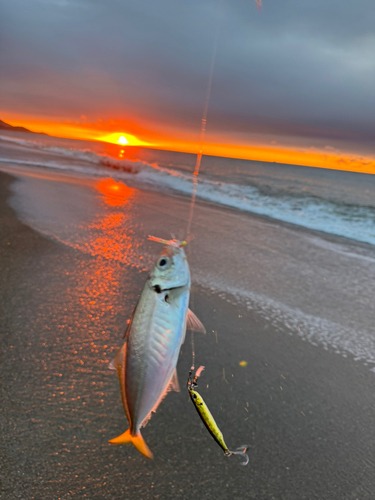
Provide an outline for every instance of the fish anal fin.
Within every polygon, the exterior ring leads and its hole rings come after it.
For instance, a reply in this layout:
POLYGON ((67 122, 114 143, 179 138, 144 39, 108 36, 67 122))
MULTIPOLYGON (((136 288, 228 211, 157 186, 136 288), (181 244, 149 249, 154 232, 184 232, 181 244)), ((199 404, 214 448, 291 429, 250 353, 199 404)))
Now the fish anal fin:
POLYGON ((188 309, 187 318, 187 330, 189 330, 206 334, 206 330, 205 328, 201 322, 197 317, 191 310, 192 309, 188 309))
POLYGON ((114 359, 112 360, 110 360, 108 364, 108 369, 116 371, 117 369, 114 363, 114 359))
POLYGON ((131 443, 135 446, 138 451, 148 458, 151 459, 154 457, 143 438, 140 432, 133 436, 129 428, 125 433, 113 439, 109 440, 109 444, 119 445, 131 443))
POLYGON ((152 409, 144 419, 142 422, 141 427, 145 427, 152 415, 152 413, 155 413, 158 407, 167 394, 172 390, 176 392, 180 392, 180 388, 178 380, 177 372, 176 368, 175 368, 169 382, 161 395, 152 409))
POLYGON ((180 392, 180 387, 178 379, 177 370, 176 368, 175 368, 170 381, 168 389, 176 392, 180 392))
POLYGON ((184 344, 186 336, 186 326, 185 324, 184 332, 183 332, 181 345, 184 344))
POLYGON ((112 370, 117 370, 122 367, 125 358, 124 358, 126 343, 124 343, 120 349, 117 352, 114 358, 108 364, 108 368, 112 370))

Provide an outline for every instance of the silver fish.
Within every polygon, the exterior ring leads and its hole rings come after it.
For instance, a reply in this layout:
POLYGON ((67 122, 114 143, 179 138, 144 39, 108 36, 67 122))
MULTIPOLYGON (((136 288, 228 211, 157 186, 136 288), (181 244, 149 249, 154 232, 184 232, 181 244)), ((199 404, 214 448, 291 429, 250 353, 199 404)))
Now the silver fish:
POLYGON ((110 367, 118 372, 124 410, 129 423, 129 429, 123 434, 109 441, 112 444, 124 444, 130 442, 146 457, 154 458, 139 430, 144 426, 169 390, 179 391, 176 367, 181 346, 184 341, 186 329, 205 332, 204 326, 188 307, 190 291, 190 271, 185 253, 179 241, 171 240, 164 249, 146 282, 132 316, 125 335, 125 343, 116 355, 110 367))

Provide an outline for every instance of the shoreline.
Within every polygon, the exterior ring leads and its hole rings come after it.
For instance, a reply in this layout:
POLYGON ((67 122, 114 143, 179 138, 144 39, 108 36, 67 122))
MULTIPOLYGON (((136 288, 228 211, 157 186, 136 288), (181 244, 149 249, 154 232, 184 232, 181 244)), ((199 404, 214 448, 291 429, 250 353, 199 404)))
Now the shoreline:
MULTIPOLYGON (((358 240, 348 237, 327 232, 322 230, 310 228, 294 223, 275 218, 264 214, 260 214, 208 200, 197 197, 195 202, 196 206, 209 207, 225 211, 234 215, 239 214, 250 217, 268 224, 281 227, 299 233, 308 237, 317 237, 330 243, 346 246, 354 250, 357 249, 362 253, 373 252, 375 245, 368 242, 358 240)), ((96 175, 57 169, 53 169, 40 165, 26 166, 10 164, 6 167, 6 161, 0 163, 0 171, 14 176, 21 175, 32 176, 34 171, 43 173, 47 178, 54 179, 80 179, 93 184, 97 182, 100 178, 105 177, 102 173, 96 175)), ((178 192, 172 189, 165 188, 160 190, 151 188, 145 184, 144 187, 137 182, 134 188, 151 193, 155 193, 190 202, 191 196, 182 192, 178 192)), ((116 177, 116 170, 112 169, 108 173, 108 178, 111 178, 126 185, 129 179, 124 179, 119 176, 116 177)), ((133 183, 129 182, 132 187, 133 183)))

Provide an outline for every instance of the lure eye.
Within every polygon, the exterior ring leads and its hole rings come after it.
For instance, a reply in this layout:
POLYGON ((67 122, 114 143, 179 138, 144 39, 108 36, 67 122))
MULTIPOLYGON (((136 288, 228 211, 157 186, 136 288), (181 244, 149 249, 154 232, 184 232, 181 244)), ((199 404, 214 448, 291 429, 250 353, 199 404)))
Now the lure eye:
POLYGON ((192 394, 192 397, 195 401, 197 398, 196 394, 192 394))

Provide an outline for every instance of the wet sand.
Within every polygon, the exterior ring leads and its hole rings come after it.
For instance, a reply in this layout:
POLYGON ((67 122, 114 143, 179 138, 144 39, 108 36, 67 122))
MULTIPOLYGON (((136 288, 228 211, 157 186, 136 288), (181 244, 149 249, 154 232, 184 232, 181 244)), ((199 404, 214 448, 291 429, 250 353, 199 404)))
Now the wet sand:
MULTIPOLYGON (((127 424, 121 404, 117 378, 106 366, 120 344, 125 325, 144 283, 146 272, 121 262, 90 255, 43 237, 20 222, 6 201, 13 178, 0 172, 0 233, 1 331, 0 338, 1 378, 0 499, 47 499, 87 498, 166 499, 252 499, 256 500, 347 499, 374 499, 375 407, 374 396, 375 376, 363 365, 311 344, 276 327, 264 317, 238 303, 230 304, 208 289, 195 286, 193 296, 194 311, 209 330, 206 336, 195 334, 196 365, 206 365, 199 388, 216 419, 230 448, 248 443, 250 460, 248 467, 241 467, 235 457, 227 459, 202 425, 185 392, 169 394, 142 434, 156 457, 150 462, 130 446, 112 448, 106 441, 126 430, 127 424)), ((180 383, 183 388, 191 362, 191 346, 189 333, 178 364, 180 383)))

